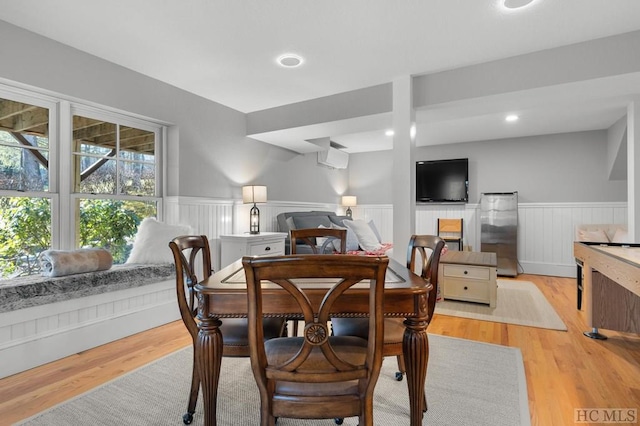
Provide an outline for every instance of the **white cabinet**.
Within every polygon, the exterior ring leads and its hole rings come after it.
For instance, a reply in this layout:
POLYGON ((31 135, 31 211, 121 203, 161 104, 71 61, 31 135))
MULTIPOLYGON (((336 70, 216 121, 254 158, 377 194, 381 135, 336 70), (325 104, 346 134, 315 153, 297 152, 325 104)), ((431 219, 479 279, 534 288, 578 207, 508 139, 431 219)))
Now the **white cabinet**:
POLYGON ((250 256, 280 255, 285 255, 285 240, 288 233, 272 232, 263 232, 259 234, 242 234, 224 235, 220 236, 221 244, 221 268, 227 266, 245 255, 250 256))

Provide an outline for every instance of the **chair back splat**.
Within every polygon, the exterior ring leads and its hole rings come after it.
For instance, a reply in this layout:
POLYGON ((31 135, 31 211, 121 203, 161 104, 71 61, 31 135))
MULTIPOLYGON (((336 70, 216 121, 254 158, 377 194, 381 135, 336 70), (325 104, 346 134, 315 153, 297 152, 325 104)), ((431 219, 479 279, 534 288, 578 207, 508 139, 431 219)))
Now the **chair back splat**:
POLYGON ((389 258, 346 255, 292 255, 269 257, 243 257, 243 264, 247 281, 247 291, 251 364, 261 397, 261 426, 273 426, 277 417, 309 419, 359 417, 360 426, 373 425, 373 394, 382 363, 382 349, 384 328, 383 311, 384 282, 389 258), (265 342, 262 335, 263 305, 270 302, 269 293, 286 291, 291 297, 288 302, 283 302, 280 296, 278 308, 299 310, 303 313, 305 326, 302 336, 276 338, 265 342), (327 327, 332 314, 340 314, 340 303, 349 303, 344 292, 367 292, 369 296, 368 340, 354 336, 332 336, 327 327))

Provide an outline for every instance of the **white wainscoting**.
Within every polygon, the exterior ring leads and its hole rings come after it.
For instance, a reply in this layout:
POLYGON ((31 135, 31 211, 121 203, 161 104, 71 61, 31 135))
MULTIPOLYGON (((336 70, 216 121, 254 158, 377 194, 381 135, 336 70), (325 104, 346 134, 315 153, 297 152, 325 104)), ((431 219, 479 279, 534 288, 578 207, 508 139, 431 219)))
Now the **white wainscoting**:
POLYGON ((0 378, 8 376, 127 336, 180 319, 175 290, 175 279, 138 287, 116 291, 6 312, 0 314, 0 378))
MULTIPOLYGON (((572 251, 576 224, 594 223, 627 224, 627 202, 600 203, 520 203, 518 207, 518 259, 521 273, 575 277, 575 264, 572 251)), ((175 223, 188 223, 199 233, 207 235, 214 241, 219 241, 219 236, 224 234, 248 232, 249 205, 245 205, 237 200, 215 201, 193 197, 182 197, 165 200, 165 220, 175 223)), ((416 206, 416 234, 436 234, 437 218, 464 218, 464 244, 474 250, 480 250, 480 217, 479 204, 436 204, 416 206)), ((344 208, 338 204, 271 201, 259 206, 261 217, 261 231, 278 231, 276 216, 282 212, 320 210, 334 211, 338 214, 344 214, 344 208)), ((354 219, 373 220, 385 242, 393 241, 393 207, 389 204, 360 205, 352 209, 354 219)), ((219 265, 219 254, 214 259, 214 264, 219 265)), ((217 243, 216 253, 220 253, 217 243)))
MULTIPOLYGON (((518 203, 518 240, 517 245, 520 273, 571 277, 575 277, 576 269, 573 254, 573 246, 576 225, 593 223, 627 224, 627 203, 623 202, 613 203, 518 203)), ((470 246, 473 251, 481 250, 480 238, 481 228, 479 204, 468 204, 464 205, 450 205, 418 206, 416 212, 416 234, 436 234, 437 218, 464 218, 464 244, 470 246)))

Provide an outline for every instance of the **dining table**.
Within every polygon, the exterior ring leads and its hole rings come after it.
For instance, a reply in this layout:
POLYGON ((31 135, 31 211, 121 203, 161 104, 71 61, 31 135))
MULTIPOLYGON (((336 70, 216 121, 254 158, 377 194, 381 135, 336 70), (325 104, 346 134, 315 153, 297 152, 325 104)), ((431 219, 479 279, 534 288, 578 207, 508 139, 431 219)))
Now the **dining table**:
MULTIPOLYGON (((196 369, 201 380, 204 410, 204 426, 216 426, 217 396, 223 349, 223 336, 219 327, 224 318, 246 318, 248 307, 245 276, 241 258, 215 273, 195 286, 198 302, 198 335, 194 345, 196 369)), ((429 322, 428 295, 432 288, 431 284, 394 259, 390 258, 385 280, 384 303, 384 316, 391 318, 404 318, 403 352, 406 370, 406 381, 408 389, 408 423, 412 426, 422 425, 425 385, 429 352, 428 338, 426 330, 429 322)), ((292 297, 280 288, 263 285, 263 311, 265 317, 275 317, 291 319, 302 318, 301 311, 292 297)), ((332 317, 355 318, 368 316, 368 284, 360 287, 355 286, 346 292, 335 302, 332 317)), ((304 284, 304 291, 311 301, 319 304, 327 290, 333 283, 315 279, 304 284)))

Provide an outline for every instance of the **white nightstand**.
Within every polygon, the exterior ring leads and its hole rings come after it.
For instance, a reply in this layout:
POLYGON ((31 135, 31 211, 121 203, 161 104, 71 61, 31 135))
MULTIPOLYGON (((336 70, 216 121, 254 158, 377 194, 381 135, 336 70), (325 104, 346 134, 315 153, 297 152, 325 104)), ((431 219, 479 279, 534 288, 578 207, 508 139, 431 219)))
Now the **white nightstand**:
POLYGON ((276 255, 285 255, 285 240, 288 234, 279 232, 262 232, 259 234, 251 234, 247 233, 243 234, 220 235, 221 245, 221 269, 246 255, 253 256, 276 255))

